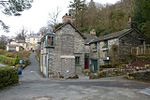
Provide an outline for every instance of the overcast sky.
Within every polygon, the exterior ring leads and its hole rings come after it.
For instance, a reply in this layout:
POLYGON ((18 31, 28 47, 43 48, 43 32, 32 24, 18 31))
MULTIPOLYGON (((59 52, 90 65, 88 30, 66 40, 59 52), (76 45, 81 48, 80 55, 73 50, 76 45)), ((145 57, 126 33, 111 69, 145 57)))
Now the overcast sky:
MULTIPOLYGON (((32 32, 37 33, 41 27, 45 26, 47 25, 47 21, 48 21, 50 17, 48 17, 50 12, 51 15, 54 11, 56 11, 57 7, 60 10, 59 19, 57 20, 61 21, 62 16, 66 13, 68 12, 69 1, 72 1, 70 0, 34 0, 34 3, 32 4, 32 8, 28 10, 26 10, 21 14, 23 15, 18 17, 2 16, 1 12, 0 15, 0 19, 2 19, 6 24, 10 26, 10 32, 8 33, 4 33, 1 29, 0 31, 0 35, 15 36, 18 31, 19 33, 19 29, 20 30, 24 27, 26 29, 30 32, 32 32)), ((113 4, 121 0, 95 0, 93 1, 98 2, 102 4, 110 3, 113 4)), ((87 0, 85 1, 89 1, 91 0, 87 0)))

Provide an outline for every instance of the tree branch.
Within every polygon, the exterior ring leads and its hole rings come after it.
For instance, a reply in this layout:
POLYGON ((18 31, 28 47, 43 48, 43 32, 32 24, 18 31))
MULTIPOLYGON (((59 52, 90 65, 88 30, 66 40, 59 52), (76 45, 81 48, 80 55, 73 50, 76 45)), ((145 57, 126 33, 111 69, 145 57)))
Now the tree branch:
POLYGON ((5 25, 5 24, 1 19, 0 22, 1 25, 0 26, 2 26, 2 28, 3 28, 5 32, 9 32, 9 26, 5 25))

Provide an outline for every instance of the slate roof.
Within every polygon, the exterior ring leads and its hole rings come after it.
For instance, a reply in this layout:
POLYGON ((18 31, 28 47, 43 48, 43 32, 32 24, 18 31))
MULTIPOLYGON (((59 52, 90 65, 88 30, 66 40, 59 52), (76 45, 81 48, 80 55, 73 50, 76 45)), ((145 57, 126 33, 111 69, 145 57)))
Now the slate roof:
POLYGON ((85 41, 85 45, 86 43, 87 45, 91 43, 94 43, 100 40, 98 37, 87 33, 85 33, 84 36, 86 37, 85 41))
POLYGON ((120 31, 116 32, 106 35, 102 36, 98 38, 99 37, 88 34, 85 35, 87 39, 85 40, 85 44, 95 43, 96 42, 108 40, 116 38, 120 38, 127 34, 128 34, 133 31, 135 31, 140 34, 142 34, 145 39, 148 40, 146 36, 139 31, 138 29, 134 28, 130 28, 128 29, 124 29, 120 31))
POLYGON ((131 32, 133 29, 126 29, 116 32, 106 35, 103 36, 99 38, 96 36, 89 34, 84 34, 86 38, 85 43, 86 44, 94 43, 97 42, 111 39, 120 37, 126 34, 127 33, 131 32))
POLYGON ((130 32, 134 30, 130 28, 131 29, 126 29, 116 32, 106 35, 105 35, 101 37, 100 36, 100 41, 108 40, 111 39, 121 37, 125 35, 126 34, 130 33, 130 32))
POLYGON ((8 44, 7 46, 11 47, 9 48, 14 48, 18 46, 19 45, 8 44))
POLYGON ((100 37, 100 41, 108 40, 116 38, 120 38, 126 35, 127 34, 132 33, 130 32, 134 31, 140 34, 141 34, 142 38, 146 40, 146 43, 150 43, 150 39, 142 33, 136 28, 128 28, 130 29, 125 29, 111 34, 106 35, 102 37, 100 37))
POLYGON ((17 45, 13 44, 9 44, 6 46, 9 46, 11 48, 22 47, 22 48, 24 47, 17 45))
POLYGON ((86 38, 74 25, 69 22, 65 23, 59 27, 55 30, 53 31, 56 32, 65 26, 69 24, 73 27, 76 31, 77 32, 81 35, 83 39, 87 39, 86 38))
MULTIPOLYGON (((75 29, 75 31, 79 33, 83 39, 87 39, 86 38, 74 25, 69 22, 65 23, 53 31, 55 33, 61 29, 65 26, 69 24, 70 25, 75 29)), ((45 41, 44 40, 44 36, 45 38, 46 34, 41 38, 41 42, 45 41)))

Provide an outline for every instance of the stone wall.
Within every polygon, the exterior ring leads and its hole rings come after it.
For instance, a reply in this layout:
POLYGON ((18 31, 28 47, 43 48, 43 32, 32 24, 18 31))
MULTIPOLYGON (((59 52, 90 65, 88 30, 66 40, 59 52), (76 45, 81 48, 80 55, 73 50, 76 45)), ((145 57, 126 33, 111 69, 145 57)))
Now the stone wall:
POLYGON ((75 60, 74 56, 70 57, 61 57, 61 75, 62 75, 66 78, 68 78, 70 76, 74 76, 75 74, 75 60))
MULTIPOLYGON (((104 64, 104 59, 107 59, 108 56, 110 60, 110 55, 111 49, 113 45, 119 45, 119 39, 118 38, 114 38, 114 39, 107 40, 108 44, 108 46, 106 47, 103 46, 105 45, 104 41, 100 41, 99 46, 100 44, 99 48, 100 46, 100 54, 99 52, 100 58, 99 57, 100 60, 100 65, 104 65, 105 63, 104 64)), ((108 61, 110 61, 109 59, 108 61)))
POLYGON ((90 44, 90 58, 97 59, 99 58, 99 46, 100 48, 99 42, 95 43, 94 43, 90 44), (95 47, 95 44, 97 45, 96 49, 92 48, 95 47))
POLYGON ((55 76, 59 76, 59 74, 66 77, 72 76, 76 74, 76 73, 80 73, 82 71, 80 70, 76 70, 75 63, 75 56, 80 56, 80 60, 81 64, 80 68, 81 70, 83 66, 84 68, 84 40, 78 32, 76 32, 76 30, 69 24, 66 25, 60 29, 61 30, 56 31, 55 44, 56 44, 54 49, 53 51, 53 55, 54 55, 52 59, 53 59, 53 65, 49 65, 49 71, 50 71, 54 72, 51 74, 55 74, 55 76))

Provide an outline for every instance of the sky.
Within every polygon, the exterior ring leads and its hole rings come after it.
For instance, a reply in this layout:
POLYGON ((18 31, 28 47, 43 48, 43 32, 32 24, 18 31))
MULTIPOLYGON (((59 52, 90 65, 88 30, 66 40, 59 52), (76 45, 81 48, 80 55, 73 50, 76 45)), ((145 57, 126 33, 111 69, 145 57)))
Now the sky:
MULTIPOLYGON (((19 31, 20 33, 20 30, 24 28, 25 29, 29 31, 27 32, 32 32, 37 33, 41 27, 46 26, 48 21, 50 18, 49 14, 53 15, 52 14, 58 9, 60 11, 58 19, 58 22, 61 22, 61 19, 64 14, 65 16, 65 13, 68 13, 69 5, 69 1, 72 1, 70 0, 34 0, 34 2, 32 4, 32 8, 28 10, 26 10, 22 12, 22 16, 7 16, 0 13, 0 19, 2 19, 9 27, 10 25, 10 31, 9 33, 5 33, 4 31, 0 29, 0 35, 12 36, 16 36, 19 31)), ((113 4, 121 0, 93 0, 96 2, 103 4, 110 3, 108 4, 113 4)), ((91 0, 85 0, 88 2, 91 0)))

